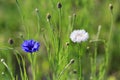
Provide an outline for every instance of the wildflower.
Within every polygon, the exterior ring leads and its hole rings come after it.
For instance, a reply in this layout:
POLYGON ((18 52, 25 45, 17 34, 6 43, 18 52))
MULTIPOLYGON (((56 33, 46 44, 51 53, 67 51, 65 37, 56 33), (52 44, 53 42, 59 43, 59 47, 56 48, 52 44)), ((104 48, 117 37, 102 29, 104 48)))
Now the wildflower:
POLYGON ((25 40, 21 46, 23 51, 31 53, 38 51, 40 46, 40 43, 36 41, 32 40, 25 40))
POLYGON ((75 44, 75 42, 79 43, 83 41, 83 42, 87 40, 89 37, 88 33, 83 29, 81 30, 75 30, 70 34, 70 38, 75 44))

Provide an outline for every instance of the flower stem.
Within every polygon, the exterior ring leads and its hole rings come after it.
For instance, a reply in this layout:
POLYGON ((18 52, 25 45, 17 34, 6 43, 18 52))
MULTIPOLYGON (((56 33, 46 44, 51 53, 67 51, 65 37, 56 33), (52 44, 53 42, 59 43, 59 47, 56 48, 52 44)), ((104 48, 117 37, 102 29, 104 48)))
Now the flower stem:
POLYGON ((114 25, 113 27, 114 23, 114 19, 113 12, 111 9, 111 25, 108 38, 108 41, 106 45, 106 52, 105 56, 106 64, 105 63, 106 67, 106 74, 108 70, 108 69, 111 56, 111 51, 110 53, 111 48, 112 40, 111 40, 113 35, 113 31, 114 25))
POLYGON ((71 60, 64 68, 60 73, 58 76, 58 80, 60 80, 60 78, 63 74, 65 71, 66 70, 67 70, 70 65, 74 63, 74 59, 71 59, 71 60))
POLYGON ((6 61, 1 61, 3 64, 8 70, 8 71, 10 74, 12 80, 15 80, 13 75, 12 72, 8 66, 5 62, 6 61))
POLYGON ((36 75, 35 71, 36 73, 35 68, 36 56, 36 54, 34 52, 32 55, 31 53, 32 61, 32 68, 33 76, 33 80, 36 80, 36 75))
POLYGON ((82 58, 81 60, 82 56, 81 47, 81 44, 79 44, 78 51, 79 51, 78 58, 78 80, 82 80, 82 60, 81 62, 82 58))
POLYGON ((30 53, 32 54, 28 54, 28 55, 31 65, 30 64, 31 68, 33 80, 37 80, 36 79, 35 75, 36 77, 35 72, 35 57, 36 57, 34 53, 30 53))
POLYGON ((15 55, 17 59, 19 67, 20 67, 20 70, 21 72, 20 72, 22 80, 25 79, 23 80, 28 80, 28 76, 27 75, 25 66, 25 62, 20 52, 16 50, 13 51, 15 51, 15 55), (19 55, 21 57, 23 66, 23 70, 24 72, 23 71, 22 73, 22 68, 20 64, 20 60, 18 56, 19 55), (16 55, 16 53, 17 53, 17 54, 16 55))
POLYGON ((97 36, 96 36, 95 49, 94 61, 93 72, 93 80, 96 80, 96 69, 97 63, 96 65, 97 61, 96 63, 97 59, 97 56, 98 44, 99 37, 101 28, 101 25, 99 25, 98 28, 97 36))
POLYGON ((59 44, 61 44, 60 40, 61 34, 61 7, 59 10, 59 20, 58 33, 58 53, 60 50, 61 45, 59 44))
POLYGON ((20 15, 22 22, 23 27, 24 26, 25 33, 26 33, 29 40, 29 35, 30 37, 29 32, 29 28, 27 28, 25 24, 24 17, 22 14, 23 13, 21 7, 21 6, 18 0, 16 0, 16 4, 20 15))
POLYGON ((37 16, 38 26, 37 30, 37 34, 36 34, 38 37, 41 29, 40 26, 40 14, 38 9, 36 7, 37 11, 36 9, 37 16))

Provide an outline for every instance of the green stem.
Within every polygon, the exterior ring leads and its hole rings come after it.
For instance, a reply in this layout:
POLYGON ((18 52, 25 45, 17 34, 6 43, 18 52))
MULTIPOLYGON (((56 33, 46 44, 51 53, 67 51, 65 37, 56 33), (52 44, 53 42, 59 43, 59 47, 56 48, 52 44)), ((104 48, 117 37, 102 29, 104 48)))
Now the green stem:
POLYGON ((37 15, 37 19, 38 23, 37 34, 36 34, 38 38, 40 31, 40 15, 39 10, 36 11, 37 15))
POLYGON ((94 72, 93 61, 94 60, 92 56, 90 54, 90 58, 91 66, 91 73, 90 80, 93 80, 94 72))
POLYGON ((31 65, 32 74, 33 80, 37 80, 36 79, 35 66, 36 58, 36 54, 34 53, 30 53, 32 54, 28 54, 28 55, 31 65))
POLYGON ((19 0, 16 0, 16 4, 20 15, 21 17, 22 23, 24 26, 25 33, 27 34, 28 40, 29 38, 29 28, 27 28, 25 24, 24 17, 22 14, 23 13, 20 5, 18 1, 19 0))
POLYGON ((60 78, 68 67, 70 66, 70 62, 69 65, 68 63, 60 73, 58 76, 58 80, 60 80, 60 78))
POLYGON ((75 23, 76 15, 77 14, 73 14, 72 26, 72 30, 73 28, 75 23))
POLYGON ((19 51, 16 50, 14 50, 15 51, 15 56, 16 56, 18 63, 18 64, 20 68, 20 71, 21 71, 20 73, 21 73, 21 77, 22 77, 22 79, 24 79, 24 80, 28 80, 27 73, 26 73, 25 62, 22 56, 21 53, 19 53, 19 51), (23 70, 24 72, 22 72, 22 69, 20 64, 20 60, 19 60, 18 55, 21 57, 22 60, 22 64, 23 64, 23 70), (23 76, 24 73, 24 76, 23 76), (16 53, 18 53, 16 54, 16 53), (17 54, 19 54, 17 55, 17 54))
POLYGON ((33 76, 33 80, 36 80, 36 74, 35 71, 36 73, 35 68, 36 56, 36 55, 37 54, 33 53, 31 54, 32 60, 32 68, 33 76))
POLYGON ((82 80, 82 61, 81 61, 82 60, 81 58, 82 58, 81 45, 80 43, 78 49, 79 50, 79 53, 78 53, 78 80, 82 80), (80 49, 80 50, 79 50, 80 49))
POLYGON ((106 56, 105 54, 106 58, 105 56, 106 61, 106 65, 105 63, 106 67, 106 73, 107 73, 109 66, 109 64, 111 56, 111 51, 110 53, 111 49, 112 44, 111 46, 112 42, 113 30, 113 21, 114 23, 113 18, 114 20, 113 12, 111 10, 111 25, 109 33, 108 41, 106 45, 106 56))
POLYGON ((97 61, 96 63, 97 59, 97 55, 98 45, 99 36, 100 34, 101 26, 98 26, 98 30, 96 38, 97 43, 96 41, 95 44, 95 51, 94 60, 93 73, 94 73, 93 76, 93 80, 96 80, 96 69, 97 63, 96 65, 97 61))
POLYGON ((59 53, 61 45, 60 39, 61 35, 61 9, 59 9, 59 20, 58 33, 58 53, 59 53))
POLYGON ((2 62, 4 65, 8 70, 8 71, 10 74, 12 80, 15 80, 13 75, 12 72, 8 66, 5 62, 5 61, 2 62))

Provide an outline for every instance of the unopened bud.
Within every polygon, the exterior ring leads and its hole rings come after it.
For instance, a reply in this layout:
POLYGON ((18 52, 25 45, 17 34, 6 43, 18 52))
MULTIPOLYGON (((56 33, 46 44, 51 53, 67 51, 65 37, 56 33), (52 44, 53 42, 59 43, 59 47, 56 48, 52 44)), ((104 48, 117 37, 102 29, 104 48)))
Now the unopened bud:
POLYGON ((76 74, 77 72, 77 70, 73 70, 73 73, 76 74))
POLYGON ((66 46, 69 46, 70 43, 68 42, 66 42, 66 46))
POLYGON ((1 59, 1 62, 4 62, 4 59, 1 59))
POLYGON ((10 38, 8 41, 8 42, 11 46, 14 42, 13 39, 10 38))
POLYGON ((91 47, 87 46, 87 50, 91 49, 89 48, 91 47))
POLYGON ((39 12, 39 9, 37 8, 34 10, 37 12, 39 12))
POLYGON ((59 1, 57 5, 58 8, 62 8, 62 5, 59 1))
POLYGON ((110 2, 109 6, 110 10, 113 10, 113 6, 110 2))
POLYGON ((4 72, 0 73, 3 75, 4 75, 4 72))
POLYGON ((50 13, 47 13, 47 17, 46 15, 47 21, 50 21, 51 17, 50 13))
POLYGON ((76 15, 77 14, 73 13, 73 17, 76 17, 76 15))
POLYGON ((90 80, 93 80, 93 78, 94 77, 90 76, 90 80))
POLYGON ((73 64, 75 60, 73 59, 71 59, 70 62, 70 64, 73 64))
POLYGON ((20 38, 24 38, 23 34, 20 34, 20 38))

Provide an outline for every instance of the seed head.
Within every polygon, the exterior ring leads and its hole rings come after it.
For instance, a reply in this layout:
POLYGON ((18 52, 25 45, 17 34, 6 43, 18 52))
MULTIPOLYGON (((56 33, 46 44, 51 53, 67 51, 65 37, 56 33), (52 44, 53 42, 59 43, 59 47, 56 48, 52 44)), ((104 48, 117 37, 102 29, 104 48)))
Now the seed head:
POLYGON ((50 13, 47 13, 47 17, 46 15, 47 21, 50 21, 51 17, 50 13))
POLYGON ((59 9, 62 8, 62 5, 59 1, 57 5, 57 6, 59 9))
POLYGON ((14 42, 13 39, 10 38, 8 41, 8 42, 11 46, 14 42))

